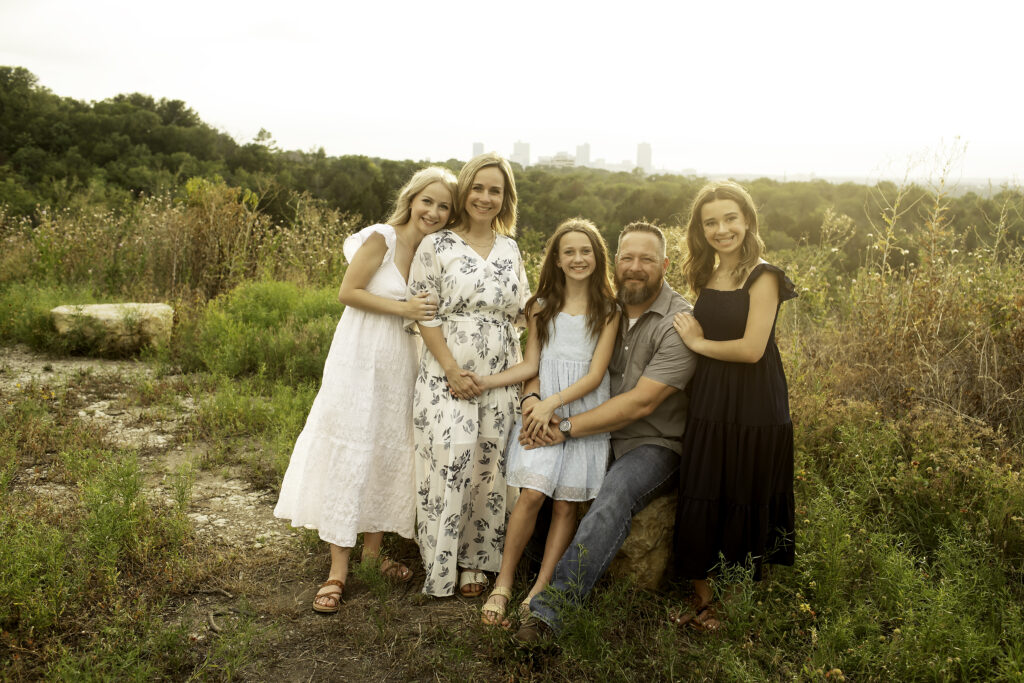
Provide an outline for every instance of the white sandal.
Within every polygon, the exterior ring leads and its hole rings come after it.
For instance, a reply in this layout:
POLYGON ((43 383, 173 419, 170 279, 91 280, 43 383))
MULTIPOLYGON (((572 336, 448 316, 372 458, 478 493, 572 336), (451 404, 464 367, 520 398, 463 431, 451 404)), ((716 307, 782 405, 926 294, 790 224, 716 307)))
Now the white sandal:
POLYGON ((459 581, 459 591, 462 596, 467 597, 476 597, 482 594, 489 584, 487 576, 482 571, 466 569, 463 569, 460 574, 459 581), (476 587, 469 590, 465 589, 472 586, 476 587))
POLYGON ((512 598, 512 592, 510 588, 504 587, 496 587, 492 592, 484 604, 481 609, 481 622, 487 625, 501 625, 507 611, 507 607, 512 598), (504 598, 506 602, 502 603, 495 601, 495 598, 504 598))

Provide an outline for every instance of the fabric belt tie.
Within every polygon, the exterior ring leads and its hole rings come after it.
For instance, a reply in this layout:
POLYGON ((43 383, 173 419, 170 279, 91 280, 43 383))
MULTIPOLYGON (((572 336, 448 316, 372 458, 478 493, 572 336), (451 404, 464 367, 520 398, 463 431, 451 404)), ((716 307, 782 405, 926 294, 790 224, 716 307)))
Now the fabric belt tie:
POLYGON ((483 316, 469 316, 447 315, 441 320, 458 323, 487 324, 499 327, 504 338, 505 350, 513 348, 513 345, 518 343, 519 339, 514 326, 510 320, 483 316))

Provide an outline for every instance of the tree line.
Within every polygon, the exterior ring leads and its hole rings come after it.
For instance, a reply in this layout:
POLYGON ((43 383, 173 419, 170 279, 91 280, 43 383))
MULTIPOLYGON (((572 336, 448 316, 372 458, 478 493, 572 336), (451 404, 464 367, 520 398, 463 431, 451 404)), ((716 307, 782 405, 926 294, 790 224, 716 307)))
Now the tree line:
MULTIPOLYGON (((180 192, 189 178, 220 178, 229 185, 249 189, 258 199, 258 208, 279 223, 292 223, 303 202, 314 201, 372 222, 387 216, 390 198, 414 171, 428 164, 424 161, 392 160, 353 155, 329 156, 323 150, 289 151, 279 149, 266 130, 244 144, 204 122, 185 102, 132 93, 88 103, 51 93, 27 68, 0 66, 0 203, 10 215, 32 216, 39 206, 84 206, 122 207, 141 196, 180 192)), ((520 198, 520 223, 533 243, 541 241, 561 220, 578 214, 592 219, 612 238, 625 223, 642 218, 665 224, 683 224, 690 202, 706 179, 700 177, 618 172, 584 168, 533 167, 515 169, 520 198)), ((764 239, 771 250, 790 249, 805 241, 818 242, 827 211, 851 217, 853 234, 843 246, 850 268, 890 219, 897 197, 900 211, 927 205, 933 190, 918 186, 900 187, 886 180, 871 186, 853 183, 834 184, 823 180, 784 182, 763 178, 744 182, 759 205, 764 239)), ((948 198, 946 221, 969 248, 996 238, 1024 243, 1024 201, 1018 189, 1001 188, 983 196, 973 192, 948 198)), ((457 172, 463 162, 452 159, 442 163, 457 172)))

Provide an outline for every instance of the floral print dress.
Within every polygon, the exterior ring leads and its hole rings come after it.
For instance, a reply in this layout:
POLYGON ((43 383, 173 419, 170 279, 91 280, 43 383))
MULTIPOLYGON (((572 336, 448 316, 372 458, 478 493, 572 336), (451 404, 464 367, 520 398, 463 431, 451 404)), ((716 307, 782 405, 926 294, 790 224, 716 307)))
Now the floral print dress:
MULTIPOLYGON (((427 577, 422 592, 436 596, 451 596, 457 587, 459 567, 495 572, 499 571, 507 514, 511 508, 505 476, 505 446, 518 410, 518 387, 506 387, 489 390, 472 400, 456 400, 447 389, 445 371, 424 346, 414 390, 413 413, 417 491, 417 538, 427 577)), ((438 313, 435 319, 420 325, 441 327, 446 342, 460 368, 490 375, 506 369, 521 361, 517 326, 522 327, 522 310, 530 291, 518 246, 513 239, 498 235, 486 259, 480 256, 455 232, 444 230, 424 238, 413 259, 409 282, 410 296, 426 290, 438 298, 438 313)))

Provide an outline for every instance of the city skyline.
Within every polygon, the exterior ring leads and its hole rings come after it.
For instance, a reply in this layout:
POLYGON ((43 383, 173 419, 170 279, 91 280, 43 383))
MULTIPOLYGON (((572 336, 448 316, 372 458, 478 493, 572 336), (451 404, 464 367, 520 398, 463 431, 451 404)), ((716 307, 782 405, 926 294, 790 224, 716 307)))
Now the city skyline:
POLYGON ((580 156, 573 148, 588 143, 590 163, 636 161, 636 144, 650 143, 654 171, 692 169, 699 174, 841 177, 867 181, 934 174, 952 149, 956 176, 1021 182, 1024 136, 1018 113, 1024 106, 1024 91, 1008 85, 1019 59, 1015 29, 1024 21, 1024 6, 979 0, 968 14, 914 1, 895 3, 867 0, 854 8, 787 1, 773 5, 737 0, 726 27, 714 6, 670 5, 640 0, 623 15, 573 0, 555 5, 524 0, 512 11, 482 10, 464 0, 456 0, 442 8, 402 1, 386 6, 299 0, 287 6, 256 0, 243 13, 225 4, 182 0, 172 8, 122 0, 36 0, 31 3, 0 3, 0 64, 26 67, 54 93, 88 102, 133 92, 183 101, 205 121, 244 144, 265 128, 283 149, 419 160, 459 158, 478 140, 508 156, 524 140, 536 156, 580 156), (613 47, 591 51, 581 63, 579 41, 553 41, 511 57, 500 49, 472 48, 465 53, 468 76, 441 76, 452 35, 486 39, 486 46, 513 46, 542 25, 545 33, 586 36, 587 44, 613 47), (703 75, 703 67, 713 65, 714 79, 703 75))
MULTIPOLYGON (((514 143, 511 155, 500 150, 488 147, 484 142, 477 141, 472 144, 472 157, 477 156, 487 151, 493 151, 525 168, 531 166, 574 167, 583 167, 614 171, 624 171, 629 172, 637 168, 648 174, 652 173, 656 170, 652 163, 652 146, 645 142, 638 143, 635 163, 625 159, 619 162, 608 162, 603 157, 591 160, 590 156, 591 146, 587 141, 576 146, 576 155, 570 155, 567 151, 561 150, 552 155, 539 155, 535 162, 530 155, 530 143, 519 140, 514 143)), ((664 169, 658 169, 667 173, 676 173, 693 172, 693 169, 664 169)))

